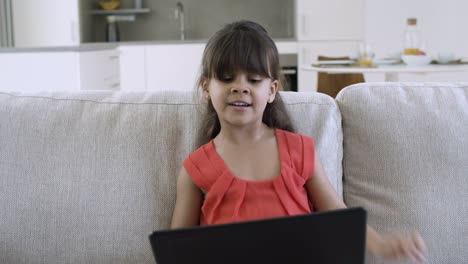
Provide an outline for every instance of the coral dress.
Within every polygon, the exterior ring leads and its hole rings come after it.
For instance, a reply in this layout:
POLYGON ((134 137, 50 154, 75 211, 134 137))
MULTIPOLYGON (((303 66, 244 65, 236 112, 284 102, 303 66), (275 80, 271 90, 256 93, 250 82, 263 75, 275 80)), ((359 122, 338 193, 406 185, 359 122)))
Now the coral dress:
POLYGON ((298 134, 276 129, 275 133, 277 141, 281 165, 280 174, 272 179, 257 181, 251 181, 238 178, 232 174, 216 151, 212 140, 189 155, 184 161, 183 165, 192 180, 198 187, 207 192, 201 211, 200 225, 217 224, 251 220, 310 213, 312 211, 305 186, 306 181, 312 176, 314 168, 314 144, 312 138, 298 134))

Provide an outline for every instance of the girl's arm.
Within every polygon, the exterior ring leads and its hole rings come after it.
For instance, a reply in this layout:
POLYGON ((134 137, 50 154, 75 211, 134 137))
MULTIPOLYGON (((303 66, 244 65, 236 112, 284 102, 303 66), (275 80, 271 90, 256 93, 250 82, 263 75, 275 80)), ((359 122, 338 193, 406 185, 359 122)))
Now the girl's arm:
MULTIPOLYGON (((367 244, 366 242, 367 248, 372 254, 392 258, 407 257, 415 261, 424 261, 425 244, 419 233, 407 234, 397 233, 390 235, 382 236, 370 226, 367 226, 367 244)), ((315 164, 313 176, 306 182, 306 188, 312 204, 317 211, 325 211, 346 208, 346 206, 339 197, 330 183, 325 173, 319 157, 316 152, 315 159, 315 164)))
POLYGON ((175 228, 190 227, 194 226, 199 225, 199 221, 201 208, 203 200, 203 193, 192 181, 186 170, 182 167, 178 177, 177 183, 176 196, 176 202, 172 217, 171 228, 175 228))

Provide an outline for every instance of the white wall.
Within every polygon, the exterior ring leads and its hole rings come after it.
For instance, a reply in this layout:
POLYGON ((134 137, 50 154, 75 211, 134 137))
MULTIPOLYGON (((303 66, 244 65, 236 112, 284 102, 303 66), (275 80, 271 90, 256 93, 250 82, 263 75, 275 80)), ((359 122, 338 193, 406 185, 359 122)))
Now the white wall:
POLYGON ((406 18, 415 16, 418 20, 418 26, 426 43, 427 51, 435 55, 440 51, 454 51, 458 56, 468 57, 468 0, 462 0, 367 0, 366 5, 366 40, 374 49, 378 57, 384 57, 394 52, 399 52, 402 48, 402 44, 403 33, 406 23, 406 18))
MULTIPOLYGON (((370 44, 375 53, 377 58, 389 57, 401 51, 403 47, 403 34, 406 24, 407 17, 416 17, 428 53, 435 58, 440 51, 453 52, 459 57, 468 58, 468 0, 367 0, 366 5, 365 38, 367 43, 370 44)), ((459 81, 468 82, 468 74, 462 72, 460 73, 440 73, 423 75, 413 74, 399 74, 399 81, 459 81)), ((382 74, 365 74, 366 81, 383 81, 384 79, 382 74)))

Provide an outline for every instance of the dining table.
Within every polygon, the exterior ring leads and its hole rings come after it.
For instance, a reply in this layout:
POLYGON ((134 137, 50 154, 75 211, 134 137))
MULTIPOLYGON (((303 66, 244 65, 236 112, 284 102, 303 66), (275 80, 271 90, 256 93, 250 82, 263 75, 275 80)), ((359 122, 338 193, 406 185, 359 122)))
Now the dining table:
POLYGON ((468 72, 468 63, 462 62, 461 63, 443 64, 433 64, 412 66, 401 63, 393 64, 380 64, 368 66, 363 66, 352 64, 348 65, 328 64, 323 65, 319 64, 303 65, 300 68, 305 71, 311 71, 332 74, 373 73, 383 73, 385 82, 394 82, 399 81, 398 75, 404 73, 427 74, 431 73, 464 72, 468 72))

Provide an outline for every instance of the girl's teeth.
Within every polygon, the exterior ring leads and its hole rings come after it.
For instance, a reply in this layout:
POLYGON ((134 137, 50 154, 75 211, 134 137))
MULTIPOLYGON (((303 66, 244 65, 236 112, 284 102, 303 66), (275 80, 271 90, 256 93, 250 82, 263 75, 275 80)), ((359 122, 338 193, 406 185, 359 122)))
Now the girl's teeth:
POLYGON ((237 106, 248 106, 248 104, 244 103, 232 103, 232 105, 237 106))

